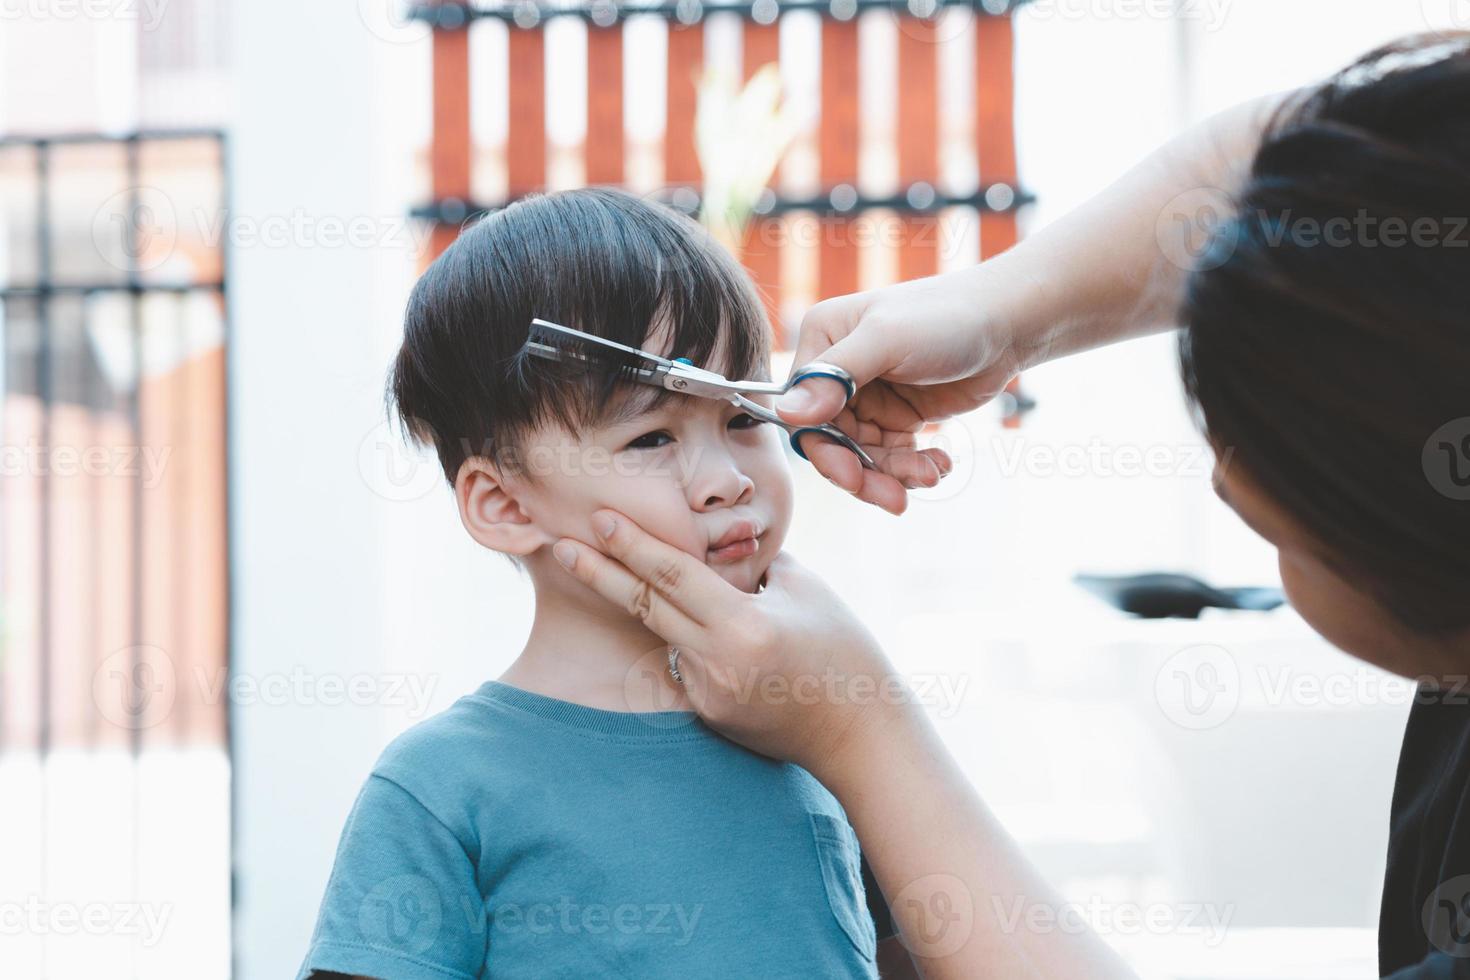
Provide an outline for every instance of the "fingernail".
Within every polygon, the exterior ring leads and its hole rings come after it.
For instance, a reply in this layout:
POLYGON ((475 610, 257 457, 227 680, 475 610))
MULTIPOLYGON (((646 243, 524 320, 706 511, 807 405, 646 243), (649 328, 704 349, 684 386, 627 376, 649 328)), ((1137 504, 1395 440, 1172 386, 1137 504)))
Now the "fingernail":
POLYGON ((576 550, 569 542, 559 541, 553 547, 553 556, 569 571, 575 567, 577 557, 576 550))
POLYGON ((617 523, 615 519, 608 515, 599 515, 595 521, 596 529, 599 536, 605 539, 610 537, 617 528, 617 523))
POLYGON ((797 387, 781 396, 777 403, 777 409, 793 412, 807 411, 811 406, 814 396, 812 392, 802 387, 797 387))

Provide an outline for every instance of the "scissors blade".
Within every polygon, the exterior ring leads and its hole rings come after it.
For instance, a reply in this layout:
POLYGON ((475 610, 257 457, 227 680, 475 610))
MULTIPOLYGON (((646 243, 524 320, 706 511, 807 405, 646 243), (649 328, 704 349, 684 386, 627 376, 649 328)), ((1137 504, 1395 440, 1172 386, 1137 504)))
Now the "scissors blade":
POLYGON ((570 359, 591 363, 601 361, 615 366, 631 380, 662 387, 662 379, 676 364, 657 355, 540 318, 532 319, 530 334, 525 346, 528 352, 547 359, 560 361, 570 359))

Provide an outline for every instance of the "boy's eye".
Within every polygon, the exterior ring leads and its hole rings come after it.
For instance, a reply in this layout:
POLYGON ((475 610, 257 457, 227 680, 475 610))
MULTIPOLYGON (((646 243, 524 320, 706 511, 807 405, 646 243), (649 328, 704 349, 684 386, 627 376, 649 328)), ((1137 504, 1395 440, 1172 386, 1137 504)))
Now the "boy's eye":
POLYGON ((757 418, 747 413, 740 413, 731 418, 728 426, 735 429, 749 429, 764 424, 763 420, 757 418))
POLYGON ((626 448, 633 449, 647 449, 658 448, 672 441, 672 437, 666 431, 660 430, 642 435, 632 440, 626 448))

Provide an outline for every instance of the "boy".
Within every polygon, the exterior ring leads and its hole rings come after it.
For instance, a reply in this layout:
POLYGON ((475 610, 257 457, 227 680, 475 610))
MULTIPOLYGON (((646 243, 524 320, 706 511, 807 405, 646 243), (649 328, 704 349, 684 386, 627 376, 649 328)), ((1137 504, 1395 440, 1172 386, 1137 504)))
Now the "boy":
POLYGON ((888 914, 839 804, 806 771, 747 752, 711 733, 687 709, 682 688, 663 669, 664 645, 635 618, 586 589, 555 562, 550 546, 564 535, 592 541, 591 515, 600 507, 617 509, 657 536, 705 560, 733 585, 754 592, 785 537, 793 501, 783 433, 730 405, 618 382, 611 372, 533 358, 522 350, 531 318, 540 317, 742 378, 766 377, 770 335, 758 297, 741 268, 685 218, 619 191, 591 189, 525 198, 469 228, 427 271, 412 293, 391 386, 398 413, 415 439, 434 444, 469 535, 524 567, 535 588, 535 618, 524 648, 505 674, 393 741, 368 777, 344 829, 312 944, 299 977, 345 974, 396 980, 575 977, 693 978, 876 977, 876 920, 888 936, 888 914))

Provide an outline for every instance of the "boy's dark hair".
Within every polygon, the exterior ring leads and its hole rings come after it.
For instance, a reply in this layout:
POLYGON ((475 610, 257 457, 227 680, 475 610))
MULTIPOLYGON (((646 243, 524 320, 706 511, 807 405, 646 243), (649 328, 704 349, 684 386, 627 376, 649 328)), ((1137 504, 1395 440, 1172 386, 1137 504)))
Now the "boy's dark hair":
MULTIPOLYGON (((761 302, 750 279, 734 258, 696 223, 669 208, 615 189, 590 188, 527 196, 471 225, 426 271, 412 290, 405 317, 405 334, 389 379, 389 398, 407 432, 420 444, 433 444, 451 485, 467 457, 481 456, 509 464, 518 438, 539 425, 555 422, 574 432, 605 419, 632 386, 619 385, 612 370, 590 371, 532 356, 523 351, 531 319, 539 317, 634 347, 644 347, 653 335, 668 342, 667 353, 736 377, 765 378, 769 369, 770 331, 761 302)), ((641 387, 639 392, 656 403, 660 390, 641 387)))
POLYGON ((1339 574, 1376 598, 1412 629, 1434 632, 1470 626, 1470 504, 1436 472, 1447 452, 1452 474, 1459 473, 1457 454, 1470 452, 1470 56, 1465 35, 1415 37, 1374 51, 1308 95, 1288 103, 1267 130, 1230 219, 1217 233, 1218 265, 1191 274, 1180 341, 1186 386, 1211 440, 1310 535, 1339 574), (1464 431, 1441 440, 1435 434, 1459 423, 1464 431), (1388 241, 1389 227, 1398 228, 1396 245, 1388 241))

